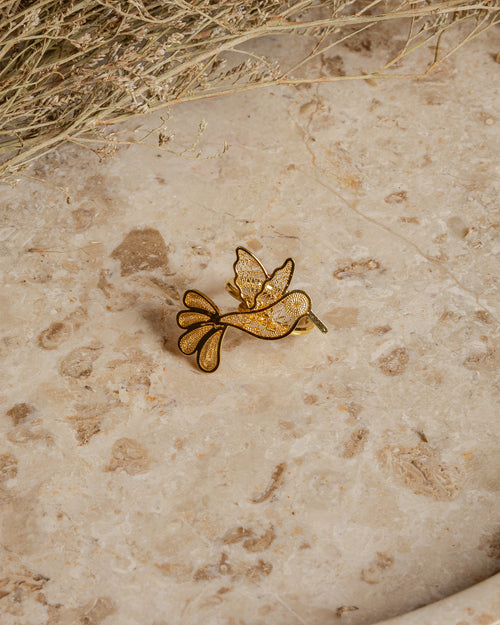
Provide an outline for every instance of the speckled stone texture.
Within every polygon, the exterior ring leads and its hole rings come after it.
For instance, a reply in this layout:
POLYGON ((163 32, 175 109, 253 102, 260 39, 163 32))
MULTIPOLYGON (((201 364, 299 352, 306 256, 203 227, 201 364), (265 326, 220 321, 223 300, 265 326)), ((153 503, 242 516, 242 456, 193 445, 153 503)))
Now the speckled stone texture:
MULTIPOLYGON (((367 625, 431 603, 494 575, 500 569, 499 341, 498 84, 498 34, 491 31, 462 49, 426 79, 332 84, 255 92, 178 107, 170 124, 177 136, 169 149, 189 148, 202 118, 209 124, 200 142, 201 159, 140 147, 125 147, 102 164, 88 151, 70 145, 40 160, 28 174, 53 186, 23 178, 15 188, 1 188, 0 451, 1 552, 0 607, 2 625, 309 625, 367 625), (187 287, 202 290, 227 313, 236 303, 225 291, 238 244, 250 248, 272 269, 291 256, 297 262, 292 287, 306 290, 330 331, 266 342, 229 329, 217 373, 206 375, 178 351, 175 317, 187 287)), ((488 625, 500 618, 500 605, 492 598, 457 603, 461 610, 414 622, 488 625)), ((121 140, 135 141, 160 120, 153 116, 130 123, 119 131, 121 140)), ((345 70, 359 69, 360 58, 346 51, 345 70)), ((498 590, 498 578, 485 583, 498 590)))

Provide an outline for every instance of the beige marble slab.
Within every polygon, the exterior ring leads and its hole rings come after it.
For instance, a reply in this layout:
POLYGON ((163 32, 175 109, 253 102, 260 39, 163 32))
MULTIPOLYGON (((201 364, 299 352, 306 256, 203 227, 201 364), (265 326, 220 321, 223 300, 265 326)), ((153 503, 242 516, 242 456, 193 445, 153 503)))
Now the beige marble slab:
POLYGON ((496 575, 478 585, 443 600, 401 616, 385 621, 378 625, 495 625, 500 623, 500 575, 496 575))
MULTIPOLYGON (((54 186, 27 179, 1 191, 0 262, 2 277, 0 333, 1 625, 222 625, 367 624, 396 616, 456 593, 500 571, 499 345, 498 66, 493 59, 499 43, 492 31, 463 49, 426 80, 273 89, 178 107, 168 125, 176 136, 166 148, 180 151, 192 145, 202 118, 208 123, 198 147, 179 156, 153 148, 127 146, 102 164, 88 151, 70 145, 41 160, 29 174, 54 186), (265 342, 230 329, 217 373, 204 375, 178 350, 175 318, 184 289, 197 287, 228 312, 235 303, 224 289, 239 244, 249 247, 272 269, 291 256, 297 261, 292 287, 306 290, 331 331, 265 342)), ((500 618, 496 577, 425 620, 419 623, 486 624, 500 618)), ((135 142, 159 121, 158 115, 127 125, 119 139, 135 142)), ((346 51, 345 71, 360 69, 360 57, 346 51)))

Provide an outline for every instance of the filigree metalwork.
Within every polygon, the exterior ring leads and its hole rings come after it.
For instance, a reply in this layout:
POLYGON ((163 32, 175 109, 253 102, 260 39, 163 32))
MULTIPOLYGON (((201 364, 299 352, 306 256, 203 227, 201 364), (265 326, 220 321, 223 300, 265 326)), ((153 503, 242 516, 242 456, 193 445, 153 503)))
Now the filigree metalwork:
POLYGON ((229 281, 226 285, 227 290, 241 302, 238 311, 225 314, 221 314, 218 308, 208 297, 196 290, 187 290, 182 301, 187 308, 177 314, 177 322, 180 327, 187 330, 178 339, 179 349, 186 355, 197 353, 197 364, 203 372, 213 372, 218 368, 220 361, 220 351, 223 338, 228 327, 234 327, 262 339, 273 340, 282 338, 292 333, 297 334, 308 333, 315 325, 325 334, 328 328, 312 313, 310 297, 302 290, 287 291, 294 272, 294 260, 289 258, 269 275, 260 261, 250 252, 241 246, 236 249, 237 258, 234 264, 234 279, 229 281))

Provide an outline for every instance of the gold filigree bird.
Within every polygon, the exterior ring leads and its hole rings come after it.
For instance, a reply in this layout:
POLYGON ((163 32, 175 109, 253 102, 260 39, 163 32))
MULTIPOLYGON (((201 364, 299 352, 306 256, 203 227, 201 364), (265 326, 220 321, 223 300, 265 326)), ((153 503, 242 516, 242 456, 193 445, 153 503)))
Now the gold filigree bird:
POLYGON ((308 295, 302 290, 287 291, 293 275, 295 265, 293 259, 289 258, 269 275, 260 261, 250 252, 241 246, 236 249, 237 258, 234 264, 234 278, 226 284, 227 290, 241 302, 238 311, 225 314, 221 314, 218 308, 207 296, 196 290, 185 291, 183 302, 187 309, 178 313, 177 322, 180 327, 187 330, 179 337, 178 344, 180 351, 188 356, 197 352, 197 364, 203 372, 213 372, 219 367, 221 343, 228 327, 238 328, 261 339, 274 340, 282 338, 292 333, 305 333, 310 331, 314 323, 324 334, 328 331, 326 327, 311 310, 311 301, 308 295))

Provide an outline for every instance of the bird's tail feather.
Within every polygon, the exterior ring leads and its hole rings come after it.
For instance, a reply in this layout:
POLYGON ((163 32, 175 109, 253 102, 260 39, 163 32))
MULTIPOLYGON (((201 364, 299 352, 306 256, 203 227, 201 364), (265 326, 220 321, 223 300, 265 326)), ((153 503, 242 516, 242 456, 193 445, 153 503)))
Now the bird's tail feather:
POLYGON ((178 344, 179 348, 184 354, 189 355, 197 352, 197 364, 205 372, 213 372, 218 368, 220 360, 220 349, 227 325, 219 322, 221 316, 218 308, 210 299, 198 291, 190 290, 185 293, 183 301, 188 310, 184 310, 178 313, 177 318, 178 325, 187 330, 179 337, 178 344))

